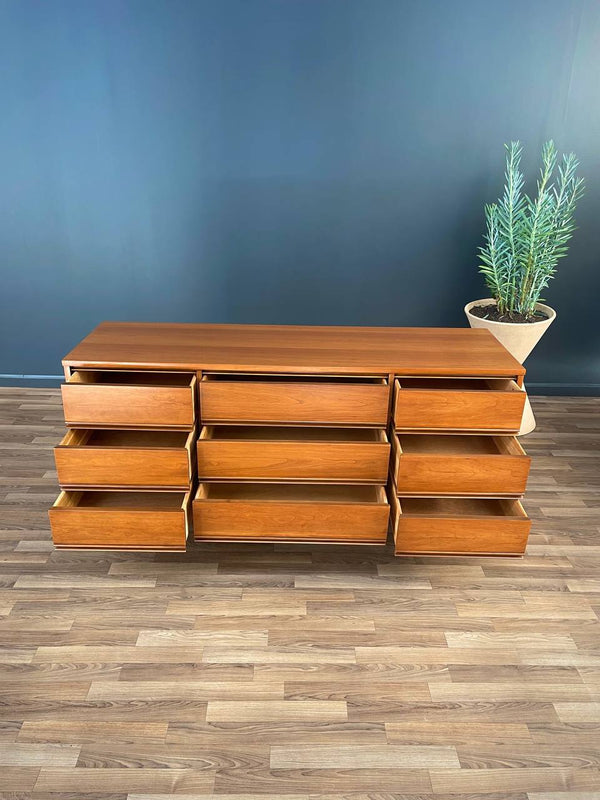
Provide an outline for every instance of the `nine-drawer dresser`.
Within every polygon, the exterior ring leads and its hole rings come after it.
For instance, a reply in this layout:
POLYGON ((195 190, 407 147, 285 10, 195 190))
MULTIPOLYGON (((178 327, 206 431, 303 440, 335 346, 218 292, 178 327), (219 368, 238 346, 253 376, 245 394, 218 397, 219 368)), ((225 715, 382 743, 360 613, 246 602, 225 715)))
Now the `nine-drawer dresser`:
POLYGON ((191 529, 196 540, 385 544, 391 523, 396 555, 453 554, 523 554, 531 525, 519 500, 525 489, 530 462, 517 439, 525 398, 522 386, 525 370, 488 331, 480 329, 372 328, 139 323, 102 323, 65 357, 62 393, 67 433, 54 452, 61 492, 49 514, 55 547, 183 551, 191 529))

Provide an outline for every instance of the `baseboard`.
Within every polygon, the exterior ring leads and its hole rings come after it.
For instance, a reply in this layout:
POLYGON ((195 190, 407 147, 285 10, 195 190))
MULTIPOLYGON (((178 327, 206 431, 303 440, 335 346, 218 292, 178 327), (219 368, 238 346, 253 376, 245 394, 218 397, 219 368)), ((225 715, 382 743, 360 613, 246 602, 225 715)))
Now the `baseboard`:
MULTIPOLYGON (((526 381, 526 386, 529 394, 533 396, 537 395, 568 396, 600 396, 600 384, 594 383, 584 383, 578 384, 554 382, 550 383, 526 381)), ((65 381, 63 375, 37 375, 0 373, 0 387, 15 386, 47 388, 57 387, 65 381)))

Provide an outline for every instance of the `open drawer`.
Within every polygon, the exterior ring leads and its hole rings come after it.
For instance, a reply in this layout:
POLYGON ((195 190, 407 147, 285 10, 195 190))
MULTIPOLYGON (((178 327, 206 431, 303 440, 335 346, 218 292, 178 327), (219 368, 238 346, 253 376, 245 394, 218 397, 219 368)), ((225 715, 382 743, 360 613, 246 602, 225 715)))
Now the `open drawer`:
POLYGON ((71 427, 148 427, 190 429, 195 422, 195 392, 196 376, 189 373, 162 372, 77 370, 72 373, 66 384, 61 387, 64 412, 66 424, 71 427))
POLYGON ((274 541, 344 542, 351 544, 384 544, 387 536, 389 507, 383 486, 252 484, 201 483, 193 503, 194 539, 274 541))
POLYGON ((68 432, 54 451, 59 484, 67 488, 92 487, 105 487, 122 488, 131 487, 189 489, 192 476, 192 456, 195 432, 169 430, 159 431, 147 430, 73 429, 68 432))
POLYGON ((514 381, 505 379, 483 378, 400 378, 395 381, 394 402, 394 422, 397 429, 462 430, 500 432, 519 432, 526 394, 514 381))
POLYGON ((500 555, 522 555, 525 550, 531 524, 520 502, 516 500, 465 498, 397 498, 393 494, 390 498, 393 520, 395 548, 396 555, 409 554, 500 555))
POLYGON ((381 429, 256 426, 207 426, 202 429, 197 445, 198 473, 200 480, 246 480, 354 482, 386 484, 390 447, 385 431, 381 429))
POLYGON ((62 491, 49 513, 53 540, 56 547, 75 548, 118 549, 185 551, 188 528, 189 492, 144 492, 62 491))
POLYGON ((515 437, 465 434, 438 434, 396 433, 392 438, 393 455, 392 460, 392 475, 399 495, 459 495, 518 496, 524 493, 531 461, 515 437))
POLYGON ((203 423, 309 424, 320 425, 370 426, 385 426, 387 422, 389 389, 387 379, 379 377, 291 376, 250 375, 209 373, 204 375, 200 383, 201 413, 203 423))

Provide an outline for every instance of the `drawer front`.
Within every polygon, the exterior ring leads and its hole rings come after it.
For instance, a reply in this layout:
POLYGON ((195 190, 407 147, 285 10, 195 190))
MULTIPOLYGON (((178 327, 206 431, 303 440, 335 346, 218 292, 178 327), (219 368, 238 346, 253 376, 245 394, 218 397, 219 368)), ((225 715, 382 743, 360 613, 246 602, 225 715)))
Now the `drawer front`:
POLYGON ((385 426, 387 422, 389 386, 385 383, 350 383, 241 381, 211 380, 204 378, 200 385, 202 423, 221 423, 234 422, 274 424, 285 423, 373 426, 385 426))
POLYGON ((527 517, 519 518, 501 516, 481 518, 467 518, 460 516, 437 517, 417 516, 402 513, 401 506, 402 499, 391 497, 395 550, 396 555, 440 554, 457 555, 508 555, 519 556, 525 552, 531 523, 527 517))
MULTIPOLYGON (((49 510, 49 515, 53 541, 57 548, 78 548, 166 551, 185 551, 187 535, 187 498, 186 510, 168 511, 153 509, 144 510, 136 509, 106 509, 84 508, 76 506, 55 506, 49 510)), ((79 494, 62 492, 57 504, 65 494, 74 495, 79 494)))
POLYGON ((59 484, 64 487, 132 487, 141 486, 149 488, 162 487, 188 489, 190 483, 191 469, 189 454, 186 450, 167 450, 91 448, 56 447, 54 452, 59 484))
POLYGON ((194 447, 195 431, 172 431, 89 429, 70 429, 54 452, 59 484, 65 488, 126 488, 143 487, 148 489, 163 488, 188 490, 192 477, 192 459, 194 447))
MULTIPOLYGON (((402 438, 395 435, 392 440, 393 451, 392 466, 394 481, 399 495, 454 495, 521 496, 525 491, 530 465, 530 458, 524 454, 514 455, 500 453, 487 455, 469 455, 402 452, 401 444, 402 438)), ((516 440, 511 440, 515 448, 520 448, 516 440)))
POLYGON ((184 428, 189 429, 194 423, 194 393, 195 377, 191 377, 189 386, 161 386, 126 384, 67 383, 61 386, 65 422, 68 426, 85 427, 103 426, 184 428))
POLYGON ((479 390, 403 388, 400 382, 396 381, 394 404, 394 422, 398 429, 497 431, 518 432, 521 422, 526 395, 512 381, 510 389, 503 390, 485 389, 479 390))
POLYGON ((387 504, 330 503, 324 502, 239 501, 202 499, 197 496, 193 503, 194 535, 196 540, 214 539, 229 540, 302 541, 338 542, 374 544, 384 544, 387 536, 389 509, 387 504))
POLYGON ((385 483, 387 479, 390 445, 385 443, 309 442, 275 442, 266 440, 242 441, 213 440, 200 438, 197 443, 198 471, 199 479, 275 480, 385 483))

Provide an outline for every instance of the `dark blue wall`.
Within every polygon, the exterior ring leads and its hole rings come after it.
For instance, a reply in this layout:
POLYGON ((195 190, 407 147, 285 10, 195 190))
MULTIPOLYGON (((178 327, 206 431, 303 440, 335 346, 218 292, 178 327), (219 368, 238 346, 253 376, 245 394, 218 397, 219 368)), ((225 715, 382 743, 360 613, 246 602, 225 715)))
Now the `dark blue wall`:
POLYGON ((600 386, 598 296, 600 265, 600 5, 596 0, 110 0, 0 0, 0 151, 2 159, 0 204, 2 373, 59 374, 62 354, 103 319, 393 325, 464 325, 462 305, 486 292, 474 267, 483 226, 483 205, 501 192, 504 141, 519 137, 528 149, 525 164, 533 176, 542 142, 549 137, 580 156, 589 188, 578 214, 580 231, 546 299, 557 308, 559 318, 528 364, 532 383, 600 386))

